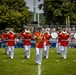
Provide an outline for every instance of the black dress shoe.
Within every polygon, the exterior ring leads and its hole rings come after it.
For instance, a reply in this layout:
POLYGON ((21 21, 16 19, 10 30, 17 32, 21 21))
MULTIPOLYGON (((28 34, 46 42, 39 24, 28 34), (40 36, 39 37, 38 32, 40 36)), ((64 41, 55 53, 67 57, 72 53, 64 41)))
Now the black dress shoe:
POLYGON ((9 58, 11 58, 10 56, 9 58))
POLYGON ((56 53, 59 54, 61 53, 56 53))
POLYGON ((62 58, 64 58, 63 56, 62 58))
POLYGON ((43 57, 46 58, 46 56, 43 57))
POLYGON ((35 64, 38 65, 38 63, 35 64))
POLYGON ((27 58, 26 55, 25 58, 27 58))
POLYGON ((36 65, 41 65, 41 63, 36 63, 36 65))
POLYGON ((5 54, 7 54, 6 52, 5 54))

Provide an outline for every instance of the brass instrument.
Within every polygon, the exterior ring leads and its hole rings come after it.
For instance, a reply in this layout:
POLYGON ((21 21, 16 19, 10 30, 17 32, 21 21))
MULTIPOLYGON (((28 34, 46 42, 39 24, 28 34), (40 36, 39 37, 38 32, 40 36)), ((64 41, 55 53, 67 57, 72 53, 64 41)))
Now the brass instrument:
POLYGON ((43 37, 42 31, 41 33, 40 31, 40 35, 37 39, 36 42, 36 46, 42 41, 43 37))

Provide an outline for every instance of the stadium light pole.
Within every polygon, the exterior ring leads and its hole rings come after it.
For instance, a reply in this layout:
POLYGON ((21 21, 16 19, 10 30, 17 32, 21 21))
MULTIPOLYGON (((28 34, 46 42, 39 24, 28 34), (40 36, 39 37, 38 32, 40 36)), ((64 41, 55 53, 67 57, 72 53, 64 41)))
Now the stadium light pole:
POLYGON ((69 31, 70 33, 70 16, 68 16, 68 21, 69 31))
POLYGON ((67 20, 68 20, 66 16, 66 30, 67 28, 67 20))
POLYGON ((40 0, 38 0, 38 27, 40 23, 39 18, 39 4, 40 0))
POLYGON ((36 21, 36 0, 33 0, 33 7, 34 17, 34 21, 36 21))

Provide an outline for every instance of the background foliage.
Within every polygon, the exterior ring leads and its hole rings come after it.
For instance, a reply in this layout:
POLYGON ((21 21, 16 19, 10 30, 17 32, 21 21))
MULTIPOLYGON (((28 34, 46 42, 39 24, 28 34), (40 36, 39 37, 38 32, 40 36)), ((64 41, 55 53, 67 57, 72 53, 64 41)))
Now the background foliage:
POLYGON ((16 31, 20 31, 21 29, 22 27, 23 29, 23 24, 25 24, 29 21, 31 16, 29 15, 31 15, 29 11, 27 5, 26 7, 26 2, 23 0, 0 0, 0 29, 2 30, 6 28, 7 27, 11 27, 15 29, 16 31))
MULTIPOLYGON (((23 25, 27 25, 26 24, 31 22, 32 20, 33 22, 33 12, 31 11, 29 11, 29 9, 26 5, 26 4, 25 0, 0 0, 0 32, 1 30, 3 31, 6 27, 13 28, 14 28, 16 32, 18 32, 22 31, 23 27, 23 25)), ((73 0, 44 0, 43 4, 41 4, 39 5, 39 9, 43 9, 44 13, 40 13, 40 25, 65 25, 66 23, 66 17, 69 16, 70 16, 70 24, 72 25, 76 25, 76 4, 75 0, 73 3, 73 0)))
POLYGON ((44 11, 45 23, 48 24, 56 24, 54 25, 58 24, 62 25, 66 24, 66 17, 69 16, 70 16, 70 24, 75 25, 76 23, 76 2, 74 2, 71 0, 44 0, 44 4, 42 4, 38 7, 41 9, 42 7, 44 11))

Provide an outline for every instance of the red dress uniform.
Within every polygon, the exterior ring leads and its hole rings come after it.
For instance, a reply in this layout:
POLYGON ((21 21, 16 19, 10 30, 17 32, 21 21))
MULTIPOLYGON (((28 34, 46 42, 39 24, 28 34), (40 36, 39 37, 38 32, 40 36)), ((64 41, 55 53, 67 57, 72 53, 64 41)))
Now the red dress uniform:
POLYGON ((16 34, 15 33, 11 31, 12 32, 8 32, 8 33, 3 35, 2 38, 5 39, 3 38, 8 38, 7 43, 8 41, 8 50, 10 58, 13 59, 14 55, 14 50, 15 40, 16 34))
POLYGON ((43 37, 44 43, 47 45, 45 46, 49 46, 50 45, 50 41, 51 35, 47 34, 49 33, 44 33, 43 37))
POLYGON ((60 33, 59 38, 60 36, 61 41, 60 42, 60 46, 68 46, 68 38, 71 36, 67 33, 60 33))
POLYGON ((23 30, 20 34, 21 38, 23 35, 23 33, 26 31, 23 30))
POLYGON ((16 34, 10 33, 7 34, 6 32, 3 36, 2 34, 2 39, 7 38, 8 38, 7 42, 8 40, 8 46, 14 46, 15 44, 15 40, 16 34))
POLYGON ((32 34, 30 32, 30 34, 27 32, 25 32, 20 35, 20 36, 24 38, 24 45, 29 45, 27 46, 31 45, 31 40, 30 39, 32 38, 32 34))
POLYGON ((1 35, 1 37, 4 41, 5 45, 5 54, 9 54, 7 52, 8 40, 7 42, 8 38, 6 37, 7 33, 3 33, 5 34, 1 35))
POLYGON ((49 54, 50 42, 51 34, 50 34, 46 32, 43 34, 44 46, 44 58, 48 58, 49 54))
POLYGON ((43 37, 42 32, 35 32, 34 35, 36 38, 36 47, 39 48, 43 48, 43 37))
POLYGON ((8 34, 6 34, 6 36, 8 39, 8 46, 14 46, 15 44, 15 40, 16 34, 10 33, 8 34))
POLYGON ((2 39, 6 38, 7 33, 5 33, 2 35, 1 36, 2 39))

